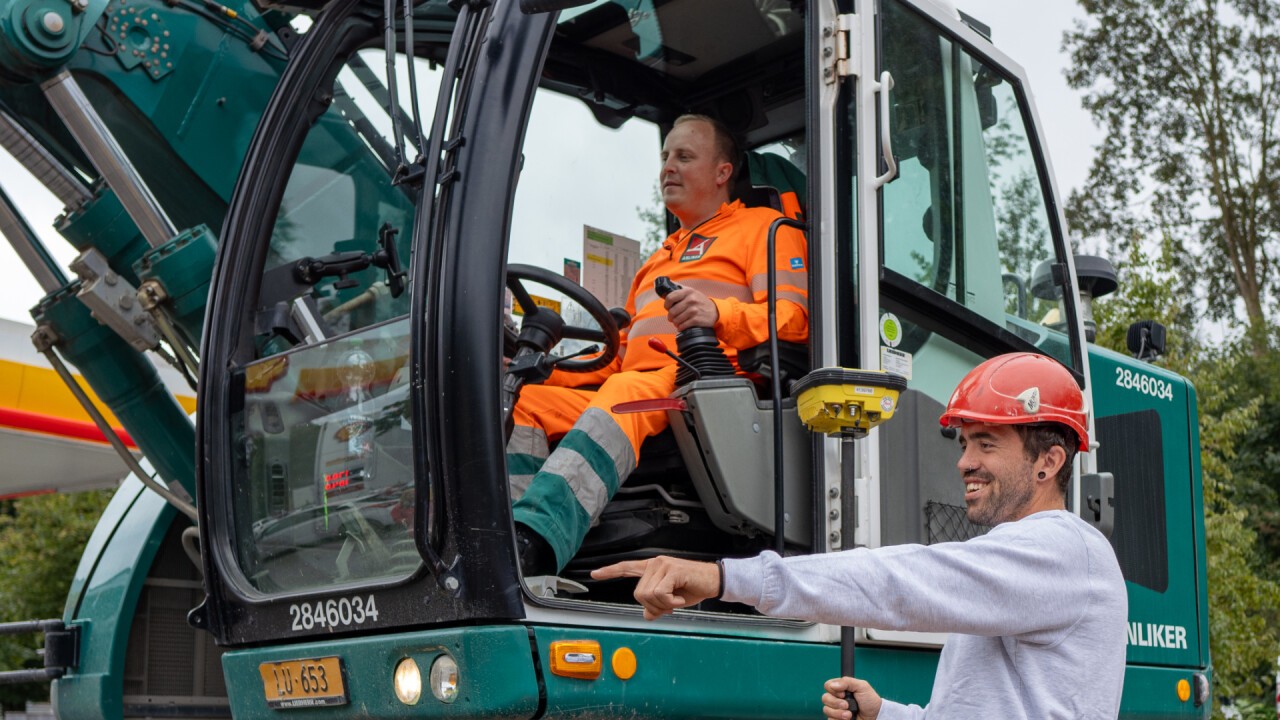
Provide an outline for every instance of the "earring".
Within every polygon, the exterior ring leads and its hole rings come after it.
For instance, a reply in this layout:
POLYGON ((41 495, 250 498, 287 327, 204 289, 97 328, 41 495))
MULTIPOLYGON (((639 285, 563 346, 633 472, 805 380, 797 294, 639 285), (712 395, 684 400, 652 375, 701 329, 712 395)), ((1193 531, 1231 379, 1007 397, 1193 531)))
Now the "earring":
POLYGON ((1039 472, 1038 474, 1038 478, 1042 480, 1046 478, 1046 476, 1045 472, 1039 472))

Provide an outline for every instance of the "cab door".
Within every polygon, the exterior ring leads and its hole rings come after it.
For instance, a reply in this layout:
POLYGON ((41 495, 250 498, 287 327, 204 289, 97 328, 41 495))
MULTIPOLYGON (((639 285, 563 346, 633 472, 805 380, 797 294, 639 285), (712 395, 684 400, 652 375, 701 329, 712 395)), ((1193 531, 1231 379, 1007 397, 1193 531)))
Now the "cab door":
MULTIPOLYGON (((464 91, 500 74, 523 76, 531 54, 483 53, 483 62, 503 67, 476 69, 475 53, 465 53, 491 19, 489 8, 454 10, 446 2, 433 0, 416 8, 412 51, 403 51, 411 34, 397 31, 390 54, 381 44, 383 24, 355 2, 334 4, 309 32, 266 113, 228 214, 207 323, 199 415, 200 503, 209 601, 192 616, 224 645, 294 641, 468 618, 510 618, 520 612, 509 596, 490 592, 500 571, 514 572, 491 548, 458 548, 448 530, 478 525, 436 490, 444 474, 466 464, 451 455, 462 443, 438 442, 477 400, 434 391, 444 374, 483 367, 440 345, 463 334, 447 327, 451 309, 466 314, 465 288, 439 292, 442 257, 435 203, 460 194, 446 182, 424 181, 457 172, 459 141, 439 161, 447 130, 456 141, 464 91)), ((520 34, 523 21, 508 14, 507 34, 520 34)), ((492 386, 492 363, 483 380, 461 388, 492 386)), ((496 134, 467 125, 469 136, 496 134)))
MULTIPOLYGON (((840 365, 892 371, 909 379, 896 415, 856 448, 857 511, 854 541, 869 547, 964 540, 987 530, 967 521, 956 461, 960 454, 953 435, 939 427, 938 420, 954 387, 974 366, 997 354, 1022 351, 1049 355, 1068 367, 1088 396, 1087 358, 1076 312, 1072 261, 1047 159, 1022 71, 954 12, 922 1, 880 0, 871 19, 860 13, 851 25, 858 29, 857 96, 849 99, 859 124, 857 156, 837 171, 856 176, 859 217, 837 244, 851 248, 852 262, 839 266, 838 337, 855 339, 833 348, 840 365)), ((940 645, 945 636, 867 630, 870 639, 940 645)))

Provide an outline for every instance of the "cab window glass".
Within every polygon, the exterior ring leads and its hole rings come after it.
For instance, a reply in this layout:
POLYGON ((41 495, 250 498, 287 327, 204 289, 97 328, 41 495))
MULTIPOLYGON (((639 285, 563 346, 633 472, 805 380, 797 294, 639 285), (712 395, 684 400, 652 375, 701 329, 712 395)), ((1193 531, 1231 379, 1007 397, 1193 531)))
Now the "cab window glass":
POLYGON ((940 432, 937 422, 953 389, 966 373, 986 358, 954 330, 947 316, 971 312, 1071 367, 1071 345, 1066 333, 1060 281, 1051 270, 1058 255, 1033 144, 1023 123, 1024 103, 1012 80, 996 72, 902 3, 890 1, 883 4, 883 65, 895 78, 890 125, 893 151, 899 162, 899 175, 882 190, 882 263, 887 270, 880 316, 881 357, 871 361, 910 376, 893 421, 879 428, 882 457, 895 459, 882 465, 880 544, 929 543, 967 539, 986 530, 968 522, 955 464, 960 452, 954 439, 940 432))
MULTIPOLYGON (((385 60, 380 50, 365 50, 353 56, 339 73, 333 88, 333 105, 309 131, 283 194, 264 268, 257 326, 260 356, 270 355, 303 343, 314 342, 408 313, 408 276, 392 277, 410 267, 411 235, 415 200, 413 186, 391 182, 396 162, 393 126, 386 108, 385 60)), ((439 80, 422 61, 417 71, 424 114, 429 118, 439 80)), ((401 129, 406 136, 406 155, 411 159, 418 154, 406 117, 401 129)), ((400 58, 400 88, 406 87, 405 60, 400 58)))
POLYGON ((891 122, 893 151, 899 159, 899 176, 885 187, 883 197, 883 260, 885 267, 994 323, 1069 365, 1073 362, 1065 330, 1061 273, 1052 272, 1058 257, 1034 146, 1023 122, 1024 104, 1014 83, 946 37, 900 3, 885 3, 885 55, 885 67, 895 76, 891 122))
POLYGON ((417 567, 419 560, 413 538, 415 512, 409 383, 409 326, 405 318, 310 346, 251 365, 244 374, 245 409, 232 420, 242 440, 246 480, 241 511, 238 556, 243 571, 255 589, 264 592, 297 591, 356 581, 404 576, 417 567))
MULTIPOLYGON (((414 186, 391 181, 397 164, 393 124, 388 114, 384 56, 380 50, 365 50, 349 59, 334 79, 332 104, 308 131, 285 188, 262 271, 261 291, 254 306, 255 360, 232 372, 240 404, 230 421, 237 440, 235 491, 236 556, 247 582, 258 592, 279 593, 408 577, 420 564, 414 540, 415 510, 409 370, 409 276, 416 194, 414 186)), ((440 78, 424 60, 416 65, 422 116, 430 117, 440 78)), ((420 154, 406 109, 401 124, 409 159, 420 154)), ((408 103, 406 59, 398 58, 401 104, 408 103)))

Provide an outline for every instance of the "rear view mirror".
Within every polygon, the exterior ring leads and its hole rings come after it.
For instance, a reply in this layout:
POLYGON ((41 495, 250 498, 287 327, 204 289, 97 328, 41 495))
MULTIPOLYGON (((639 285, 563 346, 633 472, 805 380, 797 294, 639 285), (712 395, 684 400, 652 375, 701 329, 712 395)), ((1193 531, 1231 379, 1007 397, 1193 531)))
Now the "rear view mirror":
POLYGON ((1166 345, 1166 328, 1158 322, 1153 320, 1145 320, 1136 322, 1130 325, 1127 335, 1127 347, 1136 359, 1146 362, 1152 362, 1164 353, 1166 345))

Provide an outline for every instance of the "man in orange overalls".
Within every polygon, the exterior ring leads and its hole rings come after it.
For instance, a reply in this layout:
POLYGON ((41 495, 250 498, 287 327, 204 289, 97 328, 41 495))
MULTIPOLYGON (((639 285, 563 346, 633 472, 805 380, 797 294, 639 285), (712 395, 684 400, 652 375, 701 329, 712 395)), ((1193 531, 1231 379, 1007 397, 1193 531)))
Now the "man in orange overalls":
MULTIPOLYGON (((665 205, 681 225, 636 273, 625 307, 634 320, 624 332, 618 358, 603 371, 581 374, 555 373, 546 384, 525 386, 514 410, 515 427, 507 448, 520 562, 525 576, 554 574, 569 562, 604 507, 636 465, 640 444, 669 425, 666 411, 614 415, 610 409, 620 402, 667 397, 675 390, 676 365, 670 357, 647 346, 649 337, 658 337, 673 348, 675 332, 693 327, 713 327, 728 358, 736 364, 737 350, 768 341, 767 288, 767 233, 779 213, 769 208, 750 208, 729 200, 739 154, 731 134, 722 124, 706 116, 686 115, 676 120, 662 147, 661 191, 665 205), (665 275, 681 287, 662 300, 655 291, 655 279, 665 275), (556 451, 548 453, 549 441, 560 438, 556 451), (572 387, 598 383, 597 391, 572 387)), ((777 314, 779 339, 804 343, 808 336, 806 244, 803 234, 789 227, 777 232, 775 265, 778 279, 777 314)))

